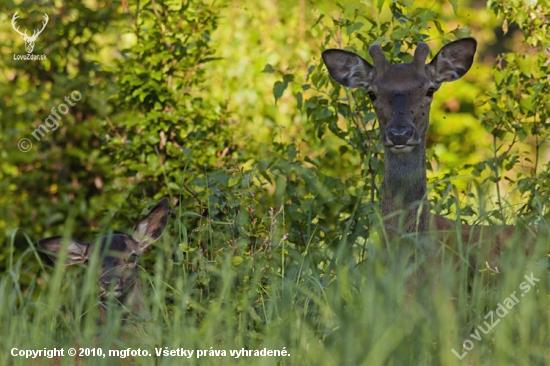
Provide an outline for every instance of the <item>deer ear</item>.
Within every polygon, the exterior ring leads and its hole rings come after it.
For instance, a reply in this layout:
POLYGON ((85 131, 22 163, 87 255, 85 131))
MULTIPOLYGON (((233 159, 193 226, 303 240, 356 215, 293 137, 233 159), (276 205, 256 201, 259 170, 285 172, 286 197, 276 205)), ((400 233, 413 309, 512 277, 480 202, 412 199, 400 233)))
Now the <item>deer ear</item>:
POLYGON ((426 67, 426 74, 430 77, 437 83, 448 82, 456 80, 465 75, 472 65, 476 49, 477 43, 474 38, 463 38, 449 43, 442 48, 431 62, 426 67))
POLYGON ((322 52, 322 57, 331 77, 337 82, 345 87, 356 88, 366 88, 371 84, 374 74, 374 68, 366 60, 352 52, 336 49, 329 49, 322 52))
MULTIPOLYGON (((67 254, 66 265, 70 265, 78 263, 84 263, 88 258, 88 254, 89 244, 81 242, 72 239, 68 239, 70 240, 67 250, 67 254)), ((62 236, 57 236, 55 237, 45 238, 38 240, 38 247, 52 253, 47 253, 48 257, 55 263, 57 262, 57 256, 62 247, 62 236)))
POLYGON ((142 251, 159 238, 165 230, 167 224, 169 209, 169 200, 165 197, 152 209, 148 215, 135 225, 134 229, 133 238, 138 242, 138 246, 141 252, 142 251))

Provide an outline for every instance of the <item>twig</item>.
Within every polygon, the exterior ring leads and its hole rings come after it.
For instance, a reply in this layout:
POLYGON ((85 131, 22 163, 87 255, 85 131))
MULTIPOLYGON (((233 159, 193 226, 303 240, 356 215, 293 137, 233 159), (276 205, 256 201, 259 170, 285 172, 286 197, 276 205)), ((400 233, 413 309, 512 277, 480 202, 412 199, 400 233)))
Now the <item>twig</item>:
POLYGON ((161 167, 164 178, 167 185, 168 191, 169 196, 170 194, 170 198, 171 202, 174 202, 174 200, 170 189, 168 185, 168 179, 165 170, 164 165, 159 152, 157 145, 154 145, 154 148, 161 167))

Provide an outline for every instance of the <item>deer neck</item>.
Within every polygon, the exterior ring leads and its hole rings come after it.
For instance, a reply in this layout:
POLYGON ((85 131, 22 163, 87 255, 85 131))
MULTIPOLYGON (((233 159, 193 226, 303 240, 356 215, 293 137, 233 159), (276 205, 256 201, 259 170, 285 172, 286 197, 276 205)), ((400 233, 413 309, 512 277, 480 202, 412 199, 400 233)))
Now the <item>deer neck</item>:
POLYGON ((382 212, 385 219, 385 228, 390 234, 394 234, 399 231, 400 225, 402 231, 408 233, 426 231, 428 226, 428 214, 426 194, 427 189, 426 166, 426 152, 425 139, 423 139, 423 143, 419 144, 409 153, 401 154, 393 152, 388 148, 385 149, 385 165, 383 183, 382 212), (419 208, 421 211, 419 215, 419 208))

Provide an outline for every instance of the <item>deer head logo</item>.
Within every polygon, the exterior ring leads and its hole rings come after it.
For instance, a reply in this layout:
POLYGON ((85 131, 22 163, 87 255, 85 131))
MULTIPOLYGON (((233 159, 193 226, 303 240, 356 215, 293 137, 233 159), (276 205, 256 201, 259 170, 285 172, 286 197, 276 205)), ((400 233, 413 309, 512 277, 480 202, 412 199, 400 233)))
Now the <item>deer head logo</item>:
POLYGON ((36 28, 33 32, 32 36, 27 35, 27 29, 23 32, 19 31, 19 26, 16 26, 16 20, 18 17, 18 11, 12 16, 12 26, 16 32, 20 34, 25 42, 25 47, 28 54, 32 53, 37 38, 42 32, 47 24, 49 19, 47 14, 44 14, 44 18, 43 25, 42 29, 38 30, 36 28))

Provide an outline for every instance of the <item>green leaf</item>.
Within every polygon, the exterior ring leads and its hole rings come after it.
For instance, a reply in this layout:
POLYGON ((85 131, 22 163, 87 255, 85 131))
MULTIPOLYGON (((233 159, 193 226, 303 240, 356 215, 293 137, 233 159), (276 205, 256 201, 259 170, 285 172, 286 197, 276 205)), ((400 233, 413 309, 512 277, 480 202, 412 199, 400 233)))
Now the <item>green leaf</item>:
POLYGON ((173 191, 177 191, 176 192, 180 190, 180 186, 174 182, 168 182, 167 186, 169 190, 173 191))
POLYGON ((471 35, 471 30, 469 26, 463 26, 452 31, 452 32, 458 39, 468 37, 471 35))
POLYGON ((444 34, 445 34, 445 33, 442 28, 440 22, 436 20, 433 21, 440 36, 444 34))
POLYGON ((347 27, 347 35, 349 35, 358 30, 363 26, 363 23, 359 22, 355 23, 354 23, 348 26, 347 27))
POLYGON ((295 144, 290 144, 287 146, 287 150, 288 160, 292 162, 295 158, 297 154, 296 148, 295 144))
POLYGON ((449 0, 449 1, 451 4, 453 8, 453 11, 455 16, 457 15, 458 7, 458 0, 449 0))
POLYGON ((287 88, 288 84, 289 83, 278 81, 274 83, 273 92, 275 99, 275 104, 279 98, 280 99, 285 89, 287 88))
POLYGON ((293 82, 294 80, 294 75, 292 74, 285 74, 283 77, 283 81, 287 83, 293 82))
POLYGON ((159 81, 162 80, 162 72, 160 70, 156 70, 158 71, 155 71, 150 74, 152 79, 159 81))
POLYGON ((520 71, 526 75, 526 76, 531 77, 531 72, 533 60, 531 56, 526 56, 524 57, 517 57, 516 59, 519 66, 520 71))
MULTIPOLYGON (((179 246, 182 252, 186 253, 190 253, 196 250, 198 248, 188 246, 187 243, 180 243, 179 246)), ((187 233, 187 231, 184 232, 187 233)))
POLYGON ((312 25, 311 28, 312 29, 323 19, 325 15, 323 14, 321 14, 312 25))
POLYGON ((238 256, 234 256, 231 261, 231 263, 235 266, 239 266, 244 261, 242 257, 238 256))
POLYGON ((228 187, 236 186, 237 185, 241 182, 242 176, 239 174, 238 174, 231 177, 230 178, 228 182, 228 187))
POLYGON ((416 9, 419 15, 420 20, 424 23, 426 23, 430 20, 436 17, 438 15, 433 11, 429 10, 429 9, 418 8, 416 9))
POLYGON ((275 69, 271 66, 273 65, 268 64, 267 63, 262 71, 262 73, 274 73, 275 71, 275 69))
POLYGON ((302 109, 302 105, 303 101, 302 93, 298 92, 296 95, 297 103, 297 107, 298 109, 302 109))
POLYGON ((520 104, 524 109, 530 112, 534 112, 534 100, 533 96, 529 96, 525 98, 523 98, 521 99, 520 104))
POLYGON ((519 11, 516 17, 516 21, 519 26, 522 27, 524 23, 528 16, 528 14, 524 11, 519 11))
POLYGON ((315 120, 321 120, 331 116, 332 114, 331 110, 325 107, 319 107, 314 111, 313 116, 315 120))
POLYGON ((507 34, 509 29, 508 20, 506 19, 504 19, 502 25, 503 34, 505 35, 507 34))
POLYGON ((377 2, 376 6, 378 10, 379 14, 380 13, 384 4, 384 0, 377 0, 377 2))

